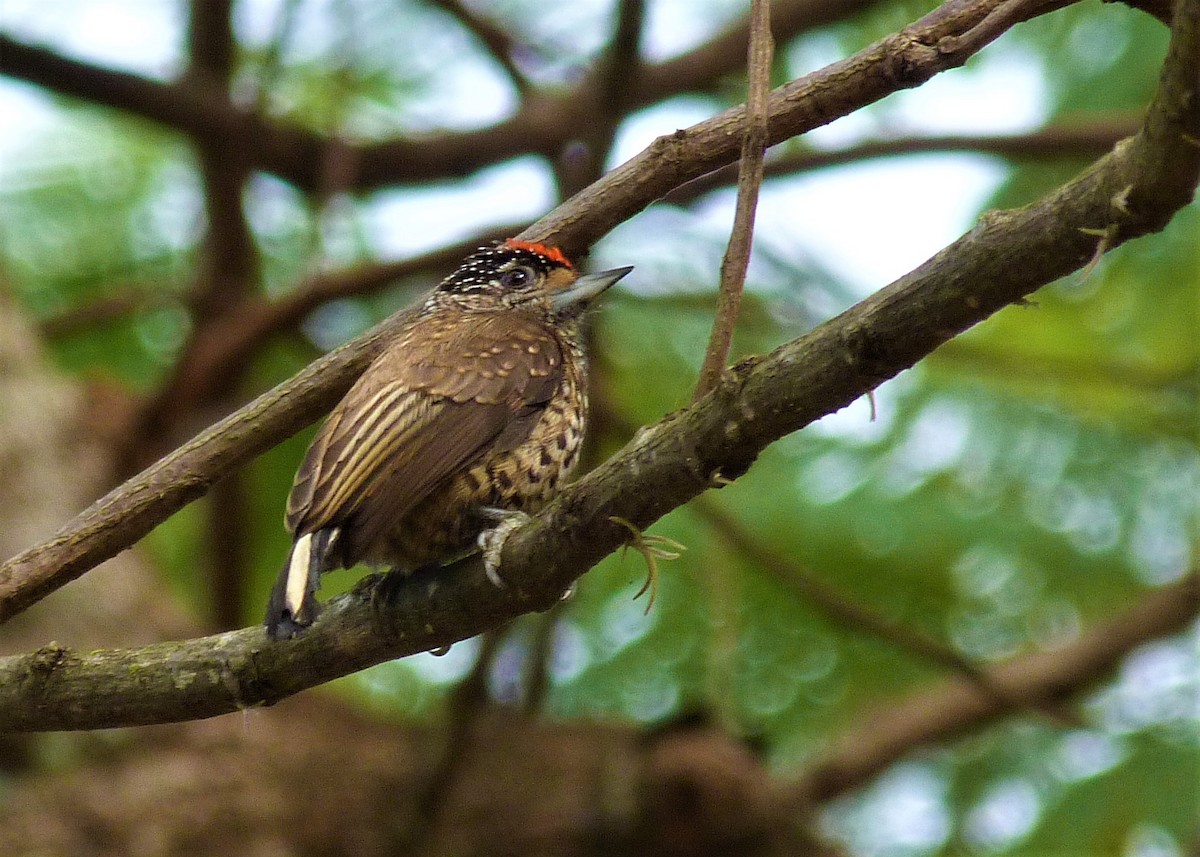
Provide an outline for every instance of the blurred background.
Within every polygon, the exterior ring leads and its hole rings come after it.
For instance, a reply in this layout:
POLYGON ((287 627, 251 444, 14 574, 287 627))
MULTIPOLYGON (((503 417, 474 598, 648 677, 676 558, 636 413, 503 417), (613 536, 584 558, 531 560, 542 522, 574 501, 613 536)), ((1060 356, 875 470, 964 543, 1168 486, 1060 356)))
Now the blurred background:
MULTIPOLYGON (((1200 516, 1200 212, 1193 203, 1161 233, 1134 241, 957 338, 865 399, 773 445, 742 479, 675 512, 651 529, 687 547, 663 566, 655 605, 631 600, 645 576, 638 556, 613 556, 582 578, 572 599, 449 651, 383 664, 274 707, 203 723, 89 734, 0 738, 0 850, 7 854, 542 854, 1101 855, 1179 857, 1200 853, 1200 631, 1195 618, 1114 638, 1107 625, 1195 580, 1200 516), (1109 659, 1037 691, 1037 669, 1112 644, 1109 659)), ((431 288, 474 245, 515 232, 656 139, 743 101, 747 3, 740 0, 496 0, 5 0, 0 6, 0 430, 0 553, 7 557, 53 532, 83 506, 211 423, 431 288), (253 146, 232 145, 224 131, 251 117, 253 146)), ((1087 0, 1017 26, 966 65, 769 151, 736 354, 760 353, 801 334, 904 273, 968 229, 983 210, 1035 201, 1134 130, 1154 88, 1169 30, 1143 10, 1087 0)), ((198 635, 257 623, 287 545, 282 504, 311 428, 236 472, 124 554, 0 629, 4 654, 55 642, 92 648, 198 635)), ((590 329, 595 411, 587 467, 615 452, 638 427, 688 403, 707 340, 736 177, 719 174, 683 188, 617 228, 593 248, 591 266, 637 266, 595 313, 590 329)), ((775 0, 775 86, 851 54, 935 8, 932 2, 775 0)), ((356 573, 330 575, 322 597, 352 586, 356 573)))

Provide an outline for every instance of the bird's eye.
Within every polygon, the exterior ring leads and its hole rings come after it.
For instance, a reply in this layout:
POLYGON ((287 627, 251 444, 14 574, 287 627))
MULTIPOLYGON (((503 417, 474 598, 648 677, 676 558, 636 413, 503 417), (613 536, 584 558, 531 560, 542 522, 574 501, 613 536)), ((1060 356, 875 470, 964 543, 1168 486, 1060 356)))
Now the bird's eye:
POLYGON ((503 287, 510 288, 515 288, 528 284, 533 278, 533 273, 528 267, 519 267, 505 272, 500 279, 500 283, 503 287))

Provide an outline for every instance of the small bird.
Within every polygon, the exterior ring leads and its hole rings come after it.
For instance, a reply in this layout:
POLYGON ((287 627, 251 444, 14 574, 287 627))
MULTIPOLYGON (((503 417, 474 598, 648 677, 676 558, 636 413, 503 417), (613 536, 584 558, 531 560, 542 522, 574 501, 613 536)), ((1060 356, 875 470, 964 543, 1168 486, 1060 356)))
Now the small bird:
POLYGON ((580 321, 591 300, 632 270, 629 266, 583 276, 558 248, 511 239, 475 251, 435 289, 335 408, 314 439, 298 470, 287 503, 286 524, 295 541, 270 597, 265 625, 272 640, 289 639, 313 623, 319 608, 315 595, 322 572, 366 562, 409 573, 423 566, 446 563, 482 547, 488 575, 497 586, 500 549, 510 529, 549 500, 577 462, 588 412, 586 365, 580 321))

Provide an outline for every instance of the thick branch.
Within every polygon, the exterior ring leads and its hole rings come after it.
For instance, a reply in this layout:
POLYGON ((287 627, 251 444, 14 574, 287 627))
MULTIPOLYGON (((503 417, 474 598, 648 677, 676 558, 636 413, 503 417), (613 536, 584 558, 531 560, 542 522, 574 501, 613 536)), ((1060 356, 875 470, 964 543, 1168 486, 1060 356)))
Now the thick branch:
POLYGON ((645 25, 646 0, 620 0, 617 6, 614 32, 604 58, 605 68, 599 69, 601 100, 610 106, 610 112, 618 114, 641 73, 641 59, 640 46, 645 25))
MULTIPOLYGON (((1143 11, 1169 26, 1172 19, 1172 0, 1122 0, 1125 4, 1143 11)), ((1105 2, 1115 2, 1115 0, 1105 0, 1105 2)))
POLYGON ((228 82, 233 70, 234 58, 234 37, 231 0, 191 0, 189 11, 188 45, 191 63, 191 72, 210 77, 216 85, 224 87, 228 82))
POLYGON ((198 561, 197 566, 204 570, 210 599, 206 630, 226 630, 239 627, 243 623, 247 601, 245 597, 251 568, 248 532, 250 489, 245 471, 232 473, 216 484, 207 497, 206 524, 206 562, 198 561))
POLYGON ((602 176, 618 126, 630 109, 628 102, 641 72, 640 42, 645 18, 645 0, 619 0, 615 10, 615 27, 608 45, 595 64, 591 77, 592 84, 579 90, 579 98, 589 98, 588 104, 577 103, 580 121, 575 128, 571 143, 564 147, 554 166, 560 196, 565 198, 588 186, 602 176))
MULTIPOLYGON (((224 315, 256 285, 259 274, 257 249, 242 204, 242 193, 250 169, 243 151, 220 139, 200 138, 198 142, 200 170, 203 179, 207 229, 199 277, 191 299, 197 323, 202 326, 209 318, 224 315)), ((233 69, 234 42, 231 0, 192 0, 188 41, 192 61, 187 73, 187 79, 199 81, 226 100, 229 109, 234 109, 228 99, 228 88, 233 69)))
POLYGON ((481 635, 479 652, 472 670, 455 689, 450 698, 450 705, 437 763, 419 785, 416 796, 417 809, 412 815, 412 823, 395 851, 397 857, 416 857, 428 853, 429 843, 446 811, 454 784, 470 760, 468 754, 471 747, 471 731, 477 720, 488 712, 491 699, 488 684, 488 678, 505 635, 501 628, 481 635))

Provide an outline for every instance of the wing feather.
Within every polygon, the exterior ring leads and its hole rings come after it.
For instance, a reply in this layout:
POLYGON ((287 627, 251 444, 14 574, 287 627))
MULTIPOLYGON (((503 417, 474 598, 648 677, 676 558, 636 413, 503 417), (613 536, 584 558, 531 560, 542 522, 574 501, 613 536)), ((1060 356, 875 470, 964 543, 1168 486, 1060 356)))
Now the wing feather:
POLYGON ((373 419, 363 421, 357 431, 340 440, 341 454, 335 462, 334 470, 339 476, 322 496, 320 505, 311 511, 325 521, 346 516, 355 511, 368 493, 375 476, 403 448, 407 457, 419 454, 425 432, 422 422, 435 403, 424 393, 404 389, 396 385, 387 395, 380 397, 375 404, 377 410, 373 419))
POLYGON ((288 502, 287 526, 294 534, 309 532, 353 518, 352 543, 364 546, 400 519, 450 474, 486 453, 502 438, 504 447, 514 446, 527 436, 562 378, 562 352, 557 339, 536 320, 509 313, 460 326, 427 318, 412 327, 373 363, 333 412, 312 443, 298 471, 288 502))
POLYGON ((497 405, 455 404, 443 399, 429 423, 428 429, 413 445, 415 455, 395 455, 376 473, 367 491, 371 498, 370 503, 364 503, 354 517, 347 547, 348 556, 361 557, 379 541, 421 500, 453 473, 457 472, 492 447, 508 421, 507 407, 497 405))

